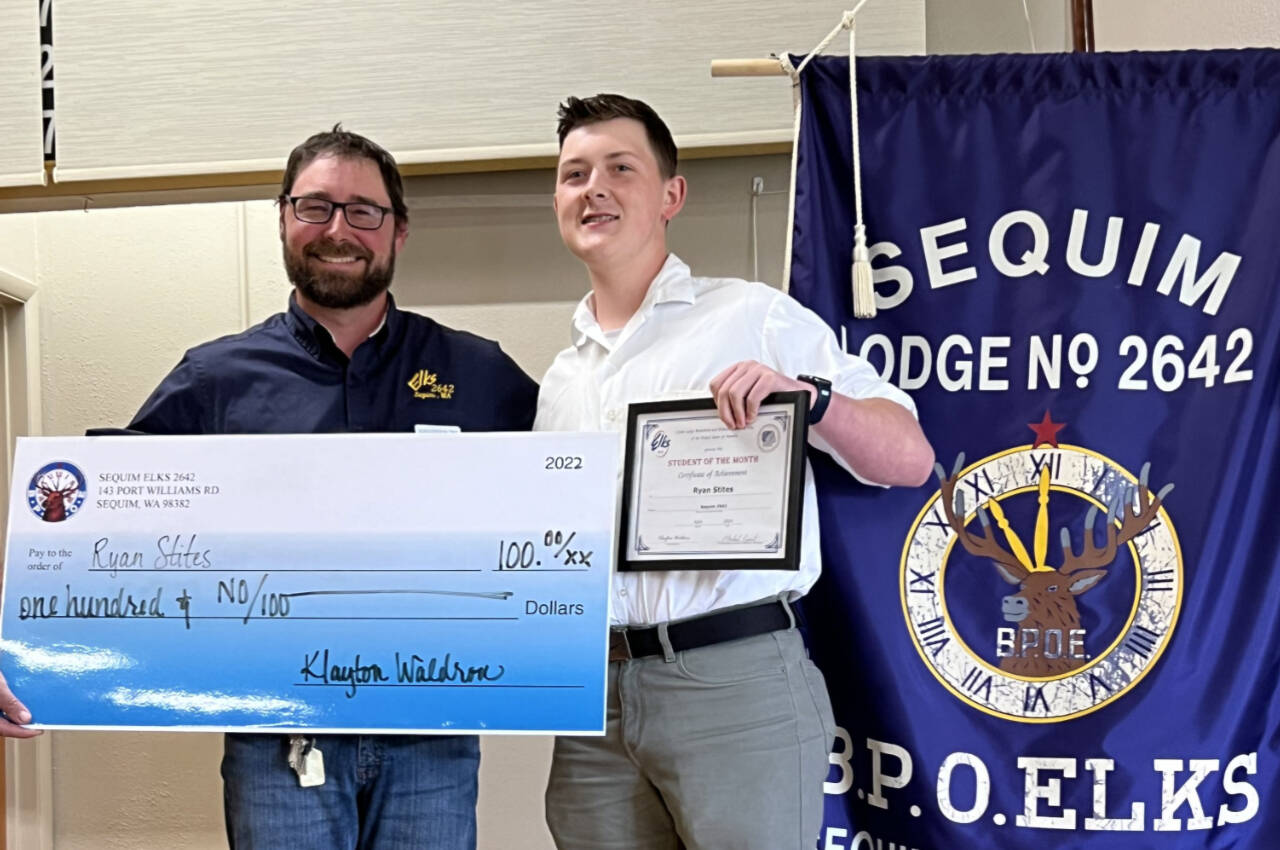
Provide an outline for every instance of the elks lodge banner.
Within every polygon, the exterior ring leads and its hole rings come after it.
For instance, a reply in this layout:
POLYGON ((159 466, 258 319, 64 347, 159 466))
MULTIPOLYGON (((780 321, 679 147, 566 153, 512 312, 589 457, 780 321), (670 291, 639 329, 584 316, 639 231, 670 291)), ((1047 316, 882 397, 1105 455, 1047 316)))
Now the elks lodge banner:
POLYGON ((841 730, 830 772, 822 849, 1280 848, 1280 468, 1277 345, 1280 334, 1280 51, 859 59, 857 85, 864 206, 879 312, 873 320, 853 319, 849 272, 854 228, 848 61, 817 59, 803 71, 789 290, 914 398, 943 472, 923 487, 880 491, 857 484, 823 456, 816 456, 825 576, 805 600, 814 655, 828 678, 841 730))

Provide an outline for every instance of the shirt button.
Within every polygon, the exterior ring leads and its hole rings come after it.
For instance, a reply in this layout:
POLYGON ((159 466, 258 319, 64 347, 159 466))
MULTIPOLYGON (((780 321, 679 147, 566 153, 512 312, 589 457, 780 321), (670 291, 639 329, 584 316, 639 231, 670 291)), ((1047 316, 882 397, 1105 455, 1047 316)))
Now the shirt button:
POLYGON ((619 590, 619 595, 622 596, 627 596, 627 589, 623 588, 619 590))
POLYGON ((607 411, 606 416, 607 421, 611 422, 615 422, 618 418, 618 412, 616 408, 612 408, 607 411))

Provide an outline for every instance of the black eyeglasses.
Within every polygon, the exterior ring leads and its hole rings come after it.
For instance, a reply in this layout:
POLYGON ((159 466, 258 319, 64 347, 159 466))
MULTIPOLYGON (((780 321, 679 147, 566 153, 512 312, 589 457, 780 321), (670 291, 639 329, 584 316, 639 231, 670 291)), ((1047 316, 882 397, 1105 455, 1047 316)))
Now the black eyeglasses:
POLYGON ((324 224, 330 222, 335 209, 341 209, 348 225, 356 229, 375 230, 381 226, 387 213, 394 212, 391 208, 365 202, 337 202, 317 197, 280 195, 280 200, 287 202, 292 206, 295 216, 299 221, 312 224, 324 224))

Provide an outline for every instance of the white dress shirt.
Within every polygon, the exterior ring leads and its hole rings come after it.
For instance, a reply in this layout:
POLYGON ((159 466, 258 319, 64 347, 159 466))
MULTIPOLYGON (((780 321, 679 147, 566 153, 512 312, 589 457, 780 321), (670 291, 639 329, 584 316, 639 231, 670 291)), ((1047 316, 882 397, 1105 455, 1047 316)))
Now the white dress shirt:
MULTIPOLYGON (((688 266, 671 253, 651 285, 642 304, 618 334, 606 334, 596 321, 591 293, 580 302, 573 317, 572 345, 557 356, 541 383, 535 431, 617 431, 623 443, 629 403, 710 396, 709 381, 726 368, 743 360, 756 360, 788 376, 811 374, 830 379, 834 391, 853 398, 887 398, 916 413, 909 396, 882 379, 868 362, 842 350, 830 328, 814 313, 775 288, 742 280, 692 277, 688 266)), ((794 600, 808 591, 820 574, 819 527, 815 488, 807 462, 799 570, 694 570, 615 573, 612 585, 610 621, 614 625, 647 625, 705 614, 714 610, 784 595, 794 600)), ((839 464, 853 472, 812 429, 809 444, 833 455, 839 464)))

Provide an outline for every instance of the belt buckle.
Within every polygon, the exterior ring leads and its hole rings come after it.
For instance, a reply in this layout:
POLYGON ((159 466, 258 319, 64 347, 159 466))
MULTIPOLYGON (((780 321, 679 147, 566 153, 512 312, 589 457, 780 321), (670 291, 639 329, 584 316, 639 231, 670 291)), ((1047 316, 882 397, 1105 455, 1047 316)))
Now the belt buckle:
POLYGON ((626 629, 611 629, 609 633, 610 637, 608 657, 608 662, 631 660, 633 657, 626 629))

